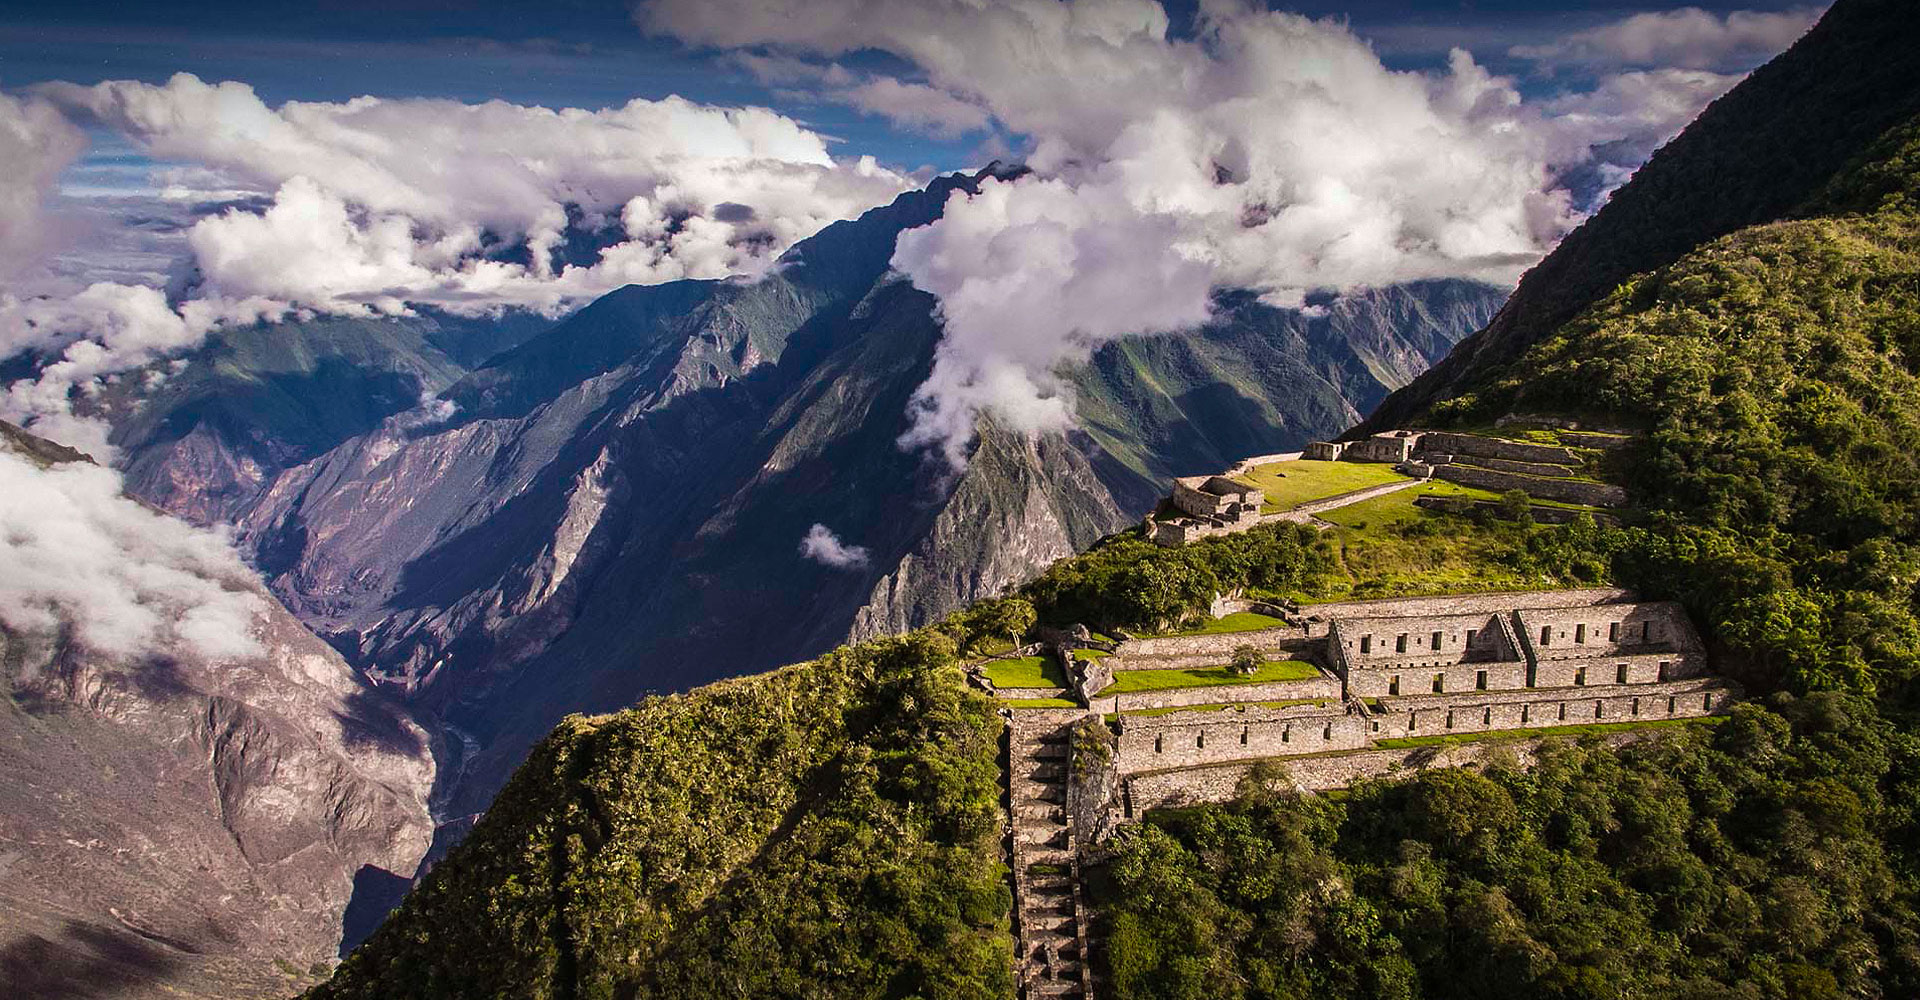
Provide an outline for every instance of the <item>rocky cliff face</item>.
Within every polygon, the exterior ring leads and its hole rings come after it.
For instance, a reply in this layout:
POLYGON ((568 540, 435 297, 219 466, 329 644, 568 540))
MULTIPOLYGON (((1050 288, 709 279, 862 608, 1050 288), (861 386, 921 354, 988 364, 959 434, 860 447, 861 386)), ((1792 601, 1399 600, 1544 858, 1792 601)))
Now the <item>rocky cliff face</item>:
POLYGON ((315 966, 338 955, 354 891, 411 876, 432 839, 426 800, 435 772, 427 734, 280 606, 213 537, 113 494, 114 475, 0 424, 0 478, 16 503, 66 504, 56 519, 7 505, 8 538, 0 557, 0 656, 6 698, 0 716, 0 978, 9 997, 254 996, 292 991, 315 966), (129 588, 131 603, 114 604, 116 585, 129 588), (125 550, 102 547, 125 537, 125 550))
POLYGON ((529 745, 566 712, 616 709, 641 696, 790 661, 846 639, 910 627, 996 591, 1135 519, 1159 495, 1165 475, 1213 469, 1247 454, 1285 449, 1336 431, 1490 315, 1500 290, 1441 281, 1355 295, 1308 314, 1230 298, 1206 331, 1115 344, 1073 376, 1085 431, 1027 442, 985 426, 976 455, 961 473, 896 447, 912 390, 925 379, 940 332, 933 300, 887 270, 898 232, 937 219, 948 195, 979 182, 957 174, 796 245, 775 274, 759 282, 689 281, 620 290, 457 378, 436 399, 265 476, 250 500, 198 501, 176 458, 133 456, 168 507, 233 515, 246 547, 286 605, 380 684, 446 721, 477 753, 450 761, 440 794, 448 819, 479 809, 529 745), (799 544, 819 524, 862 553, 828 561, 804 558, 799 544))

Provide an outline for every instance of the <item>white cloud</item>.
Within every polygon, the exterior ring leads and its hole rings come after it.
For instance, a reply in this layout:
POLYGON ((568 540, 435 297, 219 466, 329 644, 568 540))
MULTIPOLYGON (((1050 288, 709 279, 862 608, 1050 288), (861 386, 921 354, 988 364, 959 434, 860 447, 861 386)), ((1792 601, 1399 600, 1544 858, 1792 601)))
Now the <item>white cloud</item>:
MULTIPOLYGON (((51 352, 58 360, 0 395, 0 415, 110 461, 103 423, 73 415, 72 397, 106 376, 197 345, 213 327, 299 313, 396 314, 424 304, 467 315, 515 306, 556 314, 626 284, 760 273, 796 240, 890 199, 913 182, 868 158, 834 159, 825 138, 770 110, 703 106, 675 97, 595 111, 420 99, 267 105, 241 82, 211 84, 181 73, 162 86, 129 81, 44 85, 25 103, 0 96, 0 137, 21 136, 0 146, 0 248, 11 250, 45 221, 45 192, 78 151, 78 130, 54 110, 119 129, 145 154, 184 164, 155 170, 150 198, 186 205, 216 200, 243 204, 197 220, 167 243, 189 251, 192 267, 191 299, 173 302, 152 285, 95 281, 75 294, 71 260, 60 263, 60 295, 0 294, 0 358, 31 348, 51 352), (584 259, 559 255, 570 239, 600 246, 584 259)), ((119 256, 140 265, 140 245, 119 256)))
POLYGON ((0 444, 0 610, 0 621, 17 630, 40 632, 70 625, 85 644, 107 654, 134 655, 180 646, 213 659, 258 654, 252 621, 265 607, 253 577, 223 534, 190 526, 122 496, 118 473, 85 463, 70 463, 43 469, 0 444))
POLYGON ((831 101, 882 117, 898 127, 951 139, 990 127, 991 113, 973 101, 936 87, 883 74, 860 74, 838 63, 821 64, 786 56, 734 51, 722 60, 743 67, 762 83, 779 88, 798 99, 831 101))
POLYGON ((840 538, 823 524, 815 523, 803 537, 799 545, 799 552, 802 557, 835 569, 856 570, 867 568, 870 561, 870 552, 862 546, 844 544, 840 538))
POLYGON ((1446 73, 1391 72, 1345 25, 1214 0, 1201 4, 1197 38, 1170 38, 1163 7, 1147 0, 937 0, 907 5, 861 0, 660 0, 640 12, 646 26, 710 45, 772 45, 822 58, 861 48, 882 48, 914 62, 932 86, 985 108, 1011 132, 1029 137, 1034 176, 989 184, 978 197, 955 196, 944 219, 902 240, 894 264, 918 285, 941 296, 946 329, 933 374, 916 398, 907 446, 940 444, 950 458, 965 455, 975 414, 989 408, 1021 429, 1052 428, 1070 419, 1071 409, 1052 373, 1058 364, 1125 333, 1187 327, 1204 319, 1214 288, 1251 287, 1278 304, 1298 304, 1309 291, 1450 276, 1509 282, 1577 221, 1566 192, 1552 190, 1553 167, 1583 156, 1512 88, 1457 50, 1446 73))
POLYGON ((1779 12, 1733 11, 1721 17, 1696 7, 1638 14, 1546 44, 1513 46, 1509 54, 1540 63, 1547 70, 1563 67, 1640 67, 1743 72, 1783 50, 1799 38, 1820 16, 1825 8, 1809 6, 1779 12))
POLYGON ((53 227, 44 207, 62 172, 83 154, 87 143, 83 133, 42 100, 20 100, 0 92, 0 278, 8 278, 32 267, 55 246, 53 227))
POLYGON ((555 312, 625 284, 757 273, 800 238, 889 199, 912 182, 866 158, 835 160, 825 138, 770 110, 703 106, 675 97, 595 111, 439 100, 359 98, 341 103, 290 102, 271 108, 242 82, 209 83, 181 73, 162 86, 129 81, 45 85, 36 92, 69 112, 116 127, 151 155, 194 165, 173 175, 162 193, 183 200, 259 193, 274 199, 264 215, 238 209, 196 224, 189 237, 207 294, 238 298, 262 295, 329 312, 394 311, 411 302, 471 313, 515 305, 555 312), (615 243, 588 265, 555 257, 571 230, 614 235, 615 243), (523 242, 527 259, 497 252, 523 242))

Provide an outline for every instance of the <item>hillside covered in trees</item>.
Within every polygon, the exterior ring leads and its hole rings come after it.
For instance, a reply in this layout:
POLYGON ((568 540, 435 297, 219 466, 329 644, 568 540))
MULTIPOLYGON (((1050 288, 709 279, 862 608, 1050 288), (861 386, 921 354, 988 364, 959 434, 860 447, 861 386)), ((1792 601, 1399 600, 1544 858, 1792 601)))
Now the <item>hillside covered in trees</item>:
MULTIPOLYGON (((1284 523, 1165 550, 1128 531, 1058 564, 1019 591, 907 636, 849 647, 807 664, 648 702, 610 718, 570 720, 542 744, 473 833, 314 997, 1010 997, 1007 881, 1000 857, 999 746, 991 702, 964 686, 959 663, 1027 622, 1155 632, 1202 614, 1219 592, 1309 600, 1419 592, 1424 580, 1480 590, 1612 582, 1685 603, 1723 670, 1744 682, 1752 699, 1719 725, 1684 728, 1628 747, 1566 740, 1543 748, 1536 766, 1434 771, 1325 796, 1298 796, 1277 768, 1255 775, 1232 804, 1154 814, 1119 831, 1090 880, 1104 994, 1119 998, 1875 998, 1920 996, 1920 746, 1913 711, 1920 660, 1920 130, 1912 91, 1888 91, 1847 119, 1880 124, 1791 198, 1729 224, 1714 198, 1697 202, 1710 219, 1665 220, 1701 237, 1622 279, 1500 359, 1490 355, 1399 416, 1403 424, 1484 429, 1505 413, 1549 414, 1632 426, 1642 433, 1623 460, 1637 511, 1622 527, 1428 515, 1324 531, 1284 523)), ((1844 59, 1920 33, 1903 3, 1844 0, 1783 64, 1896 81, 1909 65, 1848 67, 1844 59)), ((1816 97, 1786 119, 1818 118, 1818 101, 1862 101, 1861 88, 1764 71, 1737 91, 1797 86, 1816 97)), ((1682 138, 1649 165, 1646 184, 1712 186, 1722 180, 1687 160, 1703 144, 1682 138)), ((1639 260, 1617 226, 1572 242, 1581 253, 1639 260)), ((1726 114, 1711 121, 1714 148, 1780 139, 1731 131, 1726 114)), ((1638 178, 1615 201, 1634 205, 1638 178)))

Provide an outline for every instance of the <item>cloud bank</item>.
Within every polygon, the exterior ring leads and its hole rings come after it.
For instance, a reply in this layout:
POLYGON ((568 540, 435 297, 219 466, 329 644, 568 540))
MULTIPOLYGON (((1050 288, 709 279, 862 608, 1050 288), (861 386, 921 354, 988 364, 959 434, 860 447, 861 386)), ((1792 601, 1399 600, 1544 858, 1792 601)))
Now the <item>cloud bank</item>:
POLYGON ((1598 60, 1655 67, 1555 103, 1533 103, 1458 48, 1439 73, 1394 72, 1343 22, 1269 11, 1245 0, 1200 0, 1191 33, 1171 34, 1167 10, 1151 0, 651 0, 635 13, 644 28, 702 46, 754 49, 757 71, 803 80, 810 64, 828 89, 840 56, 878 49, 913 63, 930 87, 1026 139, 1031 176, 990 180, 976 197, 956 192, 942 220, 902 238, 893 265, 940 300, 945 329, 932 374, 916 395, 903 447, 937 447, 956 466, 965 460, 977 414, 988 408, 1018 431, 1052 431, 1071 425, 1073 404, 1054 372, 1122 334, 1188 328, 1205 320, 1215 290, 1249 288, 1274 305, 1299 305, 1309 293, 1446 277, 1512 283, 1655 147, 1737 78, 1705 70, 1784 47, 1814 14, 1711 16, 1694 11, 1600 28, 1526 55, 1543 66, 1598 60))
POLYGON ((160 197, 182 205, 230 203, 233 207, 195 220, 182 237, 192 267, 171 295, 148 285, 97 282, 70 296, 0 295, 0 358, 33 349, 54 360, 34 379, 13 383, 0 398, 0 415, 110 462, 104 424, 73 415, 72 400, 104 377, 198 345, 212 329, 295 314, 396 315, 422 305, 471 316, 512 306, 556 314, 626 284, 762 274, 788 246, 823 227, 889 200, 914 182, 866 157, 835 159, 824 137, 771 110, 704 106, 675 97, 595 111, 420 99, 267 105, 244 83, 209 83, 182 73, 160 86, 130 81, 44 85, 26 102, 0 97, 0 224, 0 251, 30 244, 45 215, 45 194, 83 145, 72 120, 114 128, 150 156, 189 164, 155 172, 160 197))
POLYGON ((84 463, 69 463, 44 469, 0 444, 0 610, 0 621, 15 630, 41 632, 69 627, 91 648, 113 655, 134 655, 177 648, 215 659, 254 655, 262 651, 251 625, 264 606, 251 574, 225 537, 158 513, 123 496, 117 472, 84 463))
POLYGON ((1720 17, 1696 7, 1638 14, 1543 45, 1512 47, 1509 54, 1537 62, 1546 70, 1576 67, 1614 67, 1665 68, 1742 72, 1788 47, 1809 29, 1825 8, 1810 6, 1777 12, 1735 11, 1720 17))
POLYGON ((801 540, 798 551, 802 557, 831 568, 847 570, 858 570, 866 568, 870 562, 870 552, 865 547, 843 543, 839 536, 823 524, 815 523, 801 540))

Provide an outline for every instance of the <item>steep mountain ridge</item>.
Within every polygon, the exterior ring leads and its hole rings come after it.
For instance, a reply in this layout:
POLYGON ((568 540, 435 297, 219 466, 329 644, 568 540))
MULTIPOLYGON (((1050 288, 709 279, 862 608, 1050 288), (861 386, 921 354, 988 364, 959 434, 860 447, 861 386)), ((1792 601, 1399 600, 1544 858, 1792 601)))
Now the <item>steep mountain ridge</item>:
POLYGON ((1433 403, 1462 391, 1513 359, 1633 275, 1663 267, 1699 245, 1742 228, 1794 216, 1889 129, 1920 111, 1920 20, 1909 0, 1865 0, 1835 5, 1802 39, 1712 104, 1613 193, 1607 204, 1526 274, 1495 318, 1429 371, 1389 397, 1354 433, 1365 433, 1404 425, 1433 403))
MULTIPOLYGON (((426 802, 435 774, 428 734, 396 703, 380 695, 233 563, 235 574, 209 581, 250 604, 253 651, 214 655, 190 640, 192 613, 179 628, 129 653, 99 643, 68 613, 42 626, 30 610, 61 599, 24 591, 30 579, 10 579, 0 641, 6 695, 0 713, 0 871, 0 975, 11 997, 253 996, 296 989, 297 978, 367 932, 365 916, 347 917, 355 891, 411 878, 433 835, 426 802)), ((9 488, 120 505, 118 516, 149 545, 188 529, 127 500, 94 494, 109 475, 73 452, 0 423, 0 460, 9 488)), ((10 546, 92 546, 100 539, 40 534, 72 529, 9 516, 10 546)))
POLYGON ((1233 300, 1203 332, 1115 346, 1073 377, 1088 430, 1027 441, 983 424, 978 455, 961 473, 896 447, 912 392, 926 377, 940 332, 934 299, 887 270, 897 232, 937 219, 952 192, 977 190, 986 175, 952 175, 797 244, 762 281, 692 281, 618 290, 473 370, 445 390, 432 420, 410 413, 283 473, 240 518, 241 537, 283 601, 371 676, 432 708, 482 750, 450 771, 451 814, 477 810, 522 753, 566 711, 604 709, 830 647, 851 635, 903 630, 999 590, 1121 526, 1151 503, 1165 474, 1214 467, 1222 450, 1279 450, 1334 431, 1492 311, 1497 289, 1449 282, 1363 292, 1314 316, 1233 300), (831 566, 803 560, 797 547, 816 523, 866 551, 864 559, 831 566))

